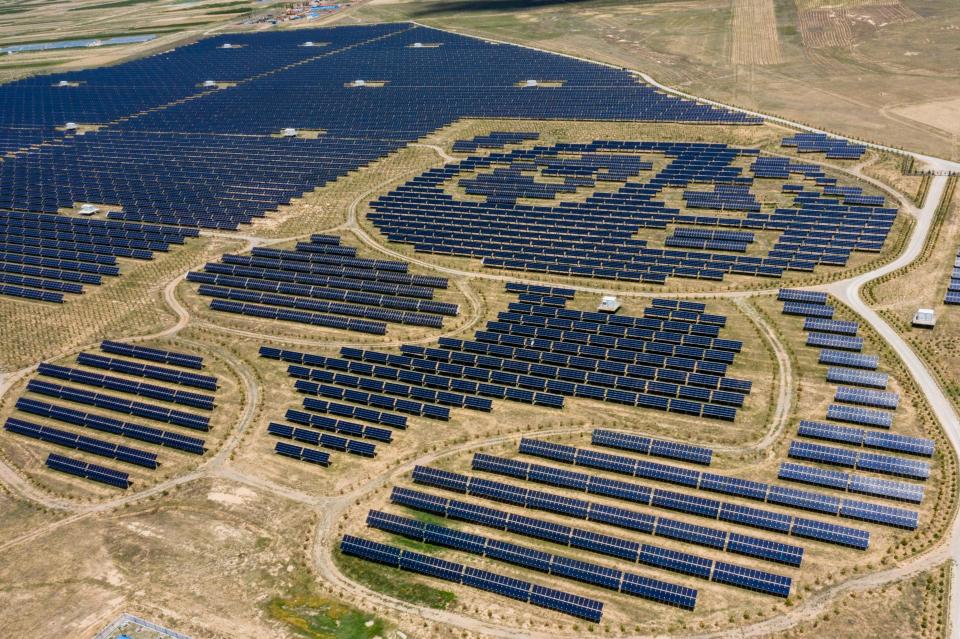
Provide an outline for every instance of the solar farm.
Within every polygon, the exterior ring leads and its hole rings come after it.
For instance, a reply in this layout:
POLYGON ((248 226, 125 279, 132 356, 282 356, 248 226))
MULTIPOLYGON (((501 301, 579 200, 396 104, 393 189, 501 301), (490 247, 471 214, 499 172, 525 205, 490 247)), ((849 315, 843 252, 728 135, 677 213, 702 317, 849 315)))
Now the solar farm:
MULTIPOLYGON (((106 637, 133 620, 163 637, 489 637, 818 636, 818 625, 840 617, 851 591, 868 603, 893 598, 927 621, 921 637, 947 636, 934 586, 948 580, 958 474, 952 433, 925 374, 927 351, 912 360, 893 338, 901 324, 860 304, 860 286, 909 266, 936 207, 864 173, 863 166, 900 157, 890 150, 673 92, 626 68, 406 22, 342 22, 343 26, 217 30, 114 64, 31 75, 0 85, 0 526, 4 576, 24 589, 0 620, 7 636, 106 637)), ((939 175, 927 192, 950 197, 939 175)))

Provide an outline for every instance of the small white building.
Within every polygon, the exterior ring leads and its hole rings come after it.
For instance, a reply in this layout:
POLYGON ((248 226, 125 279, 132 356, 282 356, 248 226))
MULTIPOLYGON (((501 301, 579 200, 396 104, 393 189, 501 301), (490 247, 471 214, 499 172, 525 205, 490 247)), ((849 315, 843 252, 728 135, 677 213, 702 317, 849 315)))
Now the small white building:
POLYGON ((936 321, 935 311, 932 309, 919 308, 913 317, 912 324, 914 327, 927 328, 934 328, 936 321))
POLYGON ((529 87, 534 87, 538 86, 539 82, 535 79, 529 79, 525 81, 524 86, 529 87))
POLYGON ((298 130, 295 128, 285 128, 281 130, 281 137, 298 137, 298 130))
POLYGON ((618 300, 616 296, 603 296, 598 307, 598 312, 611 313, 616 313, 621 308, 621 304, 618 300))
POLYGON ((95 214, 99 212, 99 208, 93 204, 83 204, 78 211, 79 214, 85 216, 90 216, 95 214))
POLYGON ((62 127, 66 131, 76 131, 79 127, 79 125, 75 122, 68 122, 62 127))
POLYGON ((209 88, 213 87, 217 87, 218 85, 216 81, 212 80, 205 80, 201 86, 209 88))

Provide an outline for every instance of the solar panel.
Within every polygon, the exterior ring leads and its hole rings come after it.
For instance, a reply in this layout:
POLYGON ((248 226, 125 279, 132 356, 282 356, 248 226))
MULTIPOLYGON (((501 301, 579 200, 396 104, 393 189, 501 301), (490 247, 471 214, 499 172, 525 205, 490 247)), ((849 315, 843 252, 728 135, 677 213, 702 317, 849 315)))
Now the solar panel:
POLYGON ((642 436, 599 429, 595 429, 592 434, 592 444, 637 452, 660 457, 675 459, 709 465, 712 455, 712 450, 702 447, 660 440, 654 440, 642 436))
POLYGON ((789 596, 792 583, 792 579, 787 577, 717 561, 712 574, 712 581, 733 585, 763 593, 785 598, 789 596))
POLYGON ((827 375, 827 381, 835 383, 845 384, 875 388, 880 389, 885 389, 888 381, 888 375, 882 372, 868 371, 831 366, 828 370, 827 375))
POLYGON ((870 409, 836 404, 832 404, 828 407, 827 414, 827 418, 837 421, 846 422, 889 429, 892 425, 893 417, 891 413, 870 409))
POLYGON ((835 396, 835 401, 845 403, 883 408, 894 410, 899 406, 899 394, 894 392, 874 390, 845 386, 840 386, 837 390, 835 396))
POLYGON ((837 365, 853 368, 872 370, 876 370, 879 360, 878 355, 869 355, 840 351, 829 349, 822 349, 819 358, 819 363, 837 365))
POLYGON ((870 532, 839 525, 797 517, 794 521, 791 531, 791 535, 852 547, 864 551, 869 545, 870 532))
POLYGON ((807 334, 806 346, 822 347, 837 350, 853 351, 858 352, 862 350, 864 342, 862 337, 839 335, 830 333, 811 332, 807 334))
POLYGON ((824 305, 829 297, 826 293, 820 292, 779 288, 777 300, 781 301, 800 302, 824 305))
POLYGON ((418 553, 348 535, 341 539, 340 549, 344 554, 385 564, 413 572, 443 579, 528 601, 532 604, 551 609, 593 622, 600 622, 604 603, 487 572, 472 572, 470 579, 466 578, 469 568, 458 563, 443 560, 418 553))
POLYGON ((804 322, 804 330, 853 336, 857 334, 859 326, 859 322, 826 319, 814 317, 807 317, 804 322))
POLYGON ((783 314, 832 319, 834 314, 833 307, 823 304, 819 304, 795 302, 785 302, 783 310, 783 314))

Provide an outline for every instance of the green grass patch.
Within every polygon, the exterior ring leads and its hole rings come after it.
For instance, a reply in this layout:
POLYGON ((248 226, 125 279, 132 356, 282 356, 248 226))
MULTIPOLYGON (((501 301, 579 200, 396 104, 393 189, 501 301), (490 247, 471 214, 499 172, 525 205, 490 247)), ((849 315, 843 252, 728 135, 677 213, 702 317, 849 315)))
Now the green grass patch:
POLYGON ((412 604, 421 605, 437 609, 446 609, 457 600, 455 594, 416 582, 409 577, 409 573, 405 573, 400 570, 353 557, 343 555, 338 548, 335 552, 335 559, 348 577, 367 586, 376 591, 412 604))
POLYGON ((287 596, 271 598, 265 605, 265 610, 269 617, 283 624, 296 634, 313 639, 371 639, 378 636, 385 636, 385 624, 383 620, 348 605, 321 596, 315 593, 308 576, 304 575, 297 580, 297 584, 287 596))

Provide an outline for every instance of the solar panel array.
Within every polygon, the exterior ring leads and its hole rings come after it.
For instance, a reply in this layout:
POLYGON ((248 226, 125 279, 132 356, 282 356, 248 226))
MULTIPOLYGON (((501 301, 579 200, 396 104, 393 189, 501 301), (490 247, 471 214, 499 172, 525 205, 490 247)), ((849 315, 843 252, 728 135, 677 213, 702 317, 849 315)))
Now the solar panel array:
POLYGON ((860 159, 866 150, 865 146, 852 143, 844 139, 835 138, 823 133, 803 132, 782 139, 781 147, 795 148, 800 153, 825 153, 828 159, 849 159, 853 160, 860 159))
MULTIPOLYGON (((693 589, 639 575, 514 544, 510 544, 479 535, 459 531, 445 526, 424 523, 412 518, 403 517, 380 511, 371 510, 368 514, 366 525, 422 542, 459 550, 497 560, 501 560, 557 576, 581 581, 604 588, 691 610, 695 607, 697 592, 693 589), (644 589, 624 587, 624 581, 630 584, 644 584, 644 589)), ((579 531, 586 534, 577 536, 578 545, 597 545, 607 541, 604 536, 579 531)))
MULTIPOLYGON (((198 387, 215 394, 218 387, 217 377, 193 372, 203 367, 203 358, 196 355, 116 342, 105 341, 100 345, 103 352, 125 356, 121 358, 91 353, 79 353, 74 367, 42 362, 37 369, 38 377, 28 381, 25 395, 17 399, 15 410, 31 418, 9 417, 3 427, 7 432, 95 456, 108 458, 147 469, 156 469, 161 462, 158 453, 140 446, 128 446, 129 440, 202 456, 206 451, 204 439, 180 432, 180 428, 205 431, 210 429, 210 417, 215 407, 216 395, 194 392, 198 387), (178 367, 146 365, 136 359, 158 362, 178 367), (124 376, 101 373, 96 369, 112 371, 124 376), (158 403, 140 401, 140 397, 163 402, 158 403), (152 426, 149 422, 160 422, 162 427, 152 426), (170 408, 171 404, 191 409, 170 408), (166 383, 145 382, 144 378, 166 383), (56 379, 58 383, 46 381, 42 378, 56 379), (87 391, 82 386, 95 387, 87 391), (136 421, 127 421, 131 415, 136 421)), ((56 461, 47 463, 52 468, 124 488, 130 484, 126 473, 110 474, 92 464, 71 465, 58 455, 51 455, 56 461)))
POLYGON ((859 328, 859 322, 826 319, 813 317, 807 317, 804 322, 804 330, 811 331, 816 331, 822 333, 832 333, 842 335, 855 336, 859 328))
MULTIPOLYGON (((789 577, 762 570, 755 571, 754 578, 726 582, 716 579, 715 571, 723 564, 737 573, 748 569, 739 565, 716 561, 693 554, 635 542, 613 535, 602 534, 496 509, 474 503, 445 498, 420 491, 394 487, 390 501, 412 508, 483 526, 507 531, 525 537, 552 542, 623 560, 654 566, 669 571, 701 578, 782 597, 788 597, 792 581, 789 577)), ((507 485, 419 466, 414 471, 414 481, 438 488, 520 506, 551 510, 580 519, 689 542, 698 541, 703 545, 754 556, 762 553, 791 565, 798 565, 803 550, 794 546, 772 543, 736 534, 732 539, 712 533, 710 529, 664 518, 652 518, 636 512, 589 503, 581 514, 573 511, 580 501, 552 496, 535 491, 504 489, 507 485), (534 502, 526 503, 531 494, 534 502)), ((543 571, 546 557, 541 553, 539 562, 532 556, 533 566, 543 571)))
POLYGON ((900 398, 898 393, 890 391, 874 390, 849 386, 841 386, 837 388, 835 396, 835 401, 845 403, 896 410, 899 405, 900 398))
POLYGON ((882 432, 823 423, 806 420, 801 420, 798 435, 819 439, 844 443, 871 448, 914 454, 929 457, 933 456, 935 445, 933 440, 886 432, 882 432))
POLYGON ((540 134, 536 132, 503 132, 493 131, 488 134, 476 136, 470 140, 458 140, 454 142, 453 151, 459 153, 470 153, 475 152, 479 149, 500 149, 508 145, 520 144, 526 141, 537 140, 540 134))
MULTIPOLYGON (((823 346, 819 358, 820 364, 829 364, 826 381, 842 384, 835 390, 834 403, 828 406, 826 417, 831 420, 884 429, 892 428, 894 412, 900 403, 900 394, 886 390, 889 378, 887 373, 878 372, 879 356, 853 352, 862 350, 863 339, 857 336, 858 322, 806 317, 803 328, 809 331, 807 345, 823 346)), ((932 457, 935 443, 929 439, 867 429, 801 419, 798 435, 802 437, 845 444, 850 447, 832 446, 804 441, 792 441, 787 454, 793 459, 918 480, 927 480, 932 470, 929 462, 862 450, 867 448, 932 457)), ((920 504, 924 495, 924 487, 919 484, 789 462, 783 462, 779 472, 779 478, 842 491, 920 504)), ((915 530, 919 521, 918 512, 825 495, 803 495, 792 489, 780 489, 773 501, 826 512, 839 512, 842 516, 915 530)), ((825 293, 782 289, 778 297, 787 304, 816 304, 831 310, 825 293)), ((853 196, 858 195, 859 191, 837 187, 836 191, 853 196)))
POLYGON ((405 262, 357 258, 355 248, 341 245, 339 236, 313 235, 308 242, 299 242, 294 250, 255 248, 250 256, 226 254, 220 262, 207 264, 202 271, 193 271, 187 274, 188 281, 199 283, 198 293, 214 298, 210 308, 243 315, 291 321, 325 327, 381 335, 386 333, 388 323, 440 328, 444 318, 459 315, 459 305, 433 300, 436 290, 447 288, 446 278, 407 274, 408 266, 405 262))
POLYGON ((480 258, 484 265, 499 268, 661 284, 670 276, 721 281, 727 273, 778 277, 786 270, 811 271, 819 264, 844 266, 852 251, 880 251, 897 211, 891 207, 841 202, 813 184, 792 194, 795 207, 763 211, 748 188, 758 178, 783 177, 799 172, 811 180, 829 179, 815 166, 785 164, 771 169, 770 158, 758 157, 748 173, 733 163, 739 158, 757 156, 757 151, 720 144, 598 140, 588 143, 565 143, 473 156, 428 171, 372 202, 368 217, 388 240, 410 244, 420 252, 480 258), (688 214, 665 205, 662 197, 669 188, 683 188, 688 207, 748 211, 745 217, 688 214), (653 247, 633 236, 642 228, 665 229, 668 224, 703 227, 669 237, 665 248, 653 247), (741 255, 753 234, 741 228, 780 231, 776 245, 764 256, 741 255), (652 174, 652 159, 666 157, 667 166, 652 174), (686 188, 699 183, 713 184, 713 192, 686 188), (587 195, 573 200, 539 203, 572 194, 587 195), (472 198, 456 195, 448 187, 457 184, 472 198), (623 182, 615 189, 593 190, 609 182, 623 182), (735 239, 725 239, 726 233, 738 233, 735 239))
POLYGON ((762 482, 748 481, 732 477, 643 460, 525 438, 521 442, 520 449, 521 453, 587 467, 704 490, 730 494, 744 498, 862 520, 885 525, 915 529, 918 525, 919 518, 917 512, 898 509, 890 512, 889 507, 846 499, 841 499, 815 492, 799 490, 762 482))
MULTIPOLYGON (((742 525, 763 530, 803 537, 865 550, 869 542, 869 535, 866 531, 793 516, 685 493, 656 489, 639 483, 608 479, 601 476, 571 471, 560 468, 477 453, 474 457, 472 467, 479 470, 640 504, 742 525)), ((617 514, 626 521, 643 521, 642 527, 648 532, 653 531, 655 519, 647 515, 638 519, 621 508, 617 514)), ((794 558, 786 562, 781 554, 749 554, 784 563, 799 563, 801 551, 789 553, 794 558)), ((701 487, 705 490, 713 490, 722 484, 721 477, 709 474, 701 487)))
POLYGON ((871 477, 791 463, 782 463, 779 472, 779 478, 874 496, 915 503, 921 503, 924 493, 924 488, 920 485, 871 477))
POLYGON ((960 250, 958 250, 953 267, 944 300, 944 303, 950 305, 960 305, 960 250))
POLYGON ((125 489, 131 485, 128 474, 114 469, 53 453, 50 453, 46 459, 46 466, 52 469, 120 488, 125 489))
POLYGON ((814 443, 793 441, 791 444, 788 455, 793 458, 841 466, 922 480, 928 479, 931 471, 930 464, 926 461, 909 459, 900 457, 859 451, 814 443))
POLYGON ((434 557, 352 536, 346 535, 341 539, 340 550, 345 554, 409 571, 443 579, 557 611, 593 622, 599 622, 602 616, 603 603, 517 579, 481 570, 461 564, 438 559, 434 557))
MULTIPOLYGON (((604 513, 610 514, 603 504, 582 500, 496 481, 452 473, 419 465, 414 472, 414 481, 441 488, 456 486, 459 491, 471 495, 586 520, 603 520, 604 513)), ((621 526, 637 531, 671 538, 702 546, 750 556, 773 562, 799 566, 802 560, 803 549, 789 544, 774 544, 752 536, 739 536, 746 546, 730 548, 728 532, 705 526, 693 526, 670 518, 650 516, 638 511, 619 509, 616 515, 632 522, 621 526)), ((699 499, 670 491, 652 491, 649 504, 664 509, 690 513, 715 519, 719 506, 711 500, 699 499)), ((511 460, 479 455, 474 458, 474 468, 516 476, 516 472, 503 468, 511 465, 511 460)), ((567 538, 562 535, 561 543, 567 538)))
POLYGON ((680 307, 672 300, 655 299, 642 318, 567 310, 564 306, 572 291, 551 288, 553 295, 521 292, 514 286, 521 298, 551 301, 551 306, 514 303, 472 341, 440 337, 438 349, 404 344, 399 355, 344 346, 339 358, 264 347, 260 355, 289 362, 288 373, 302 381, 295 383, 299 391, 341 400, 351 391, 355 402, 368 403, 358 392, 331 388, 338 386, 378 395, 394 395, 396 399, 373 397, 374 406, 440 420, 449 419, 449 406, 485 411, 491 410, 493 398, 562 409, 566 395, 732 421, 751 387, 750 381, 725 377, 728 363, 732 363, 742 344, 718 336, 725 317, 680 307))
POLYGON ((827 381, 838 383, 881 389, 885 389, 889 378, 887 373, 872 371, 867 371, 851 368, 831 366, 827 372, 827 381))
POLYGON ((123 208, 111 218, 232 230, 312 190, 362 167, 435 130, 464 117, 481 117, 757 123, 759 118, 663 94, 626 71, 515 46, 499 44, 408 24, 382 24, 307 30, 218 35, 148 57, 102 68, 33 77, 0 86, 0 145, 17 150, 0 168, 0 209, 53 213, 79 202, 109 203, 123 208), (529 88, 517 85, 531 73, 562 79, 562 87, 529 88), (99 126, 98 130, 79 136, 55 131, 68 122, 99 126), (316 137, 279 137, 283 128, 324 132, 316 137), (427 37, 442 47, 411 47, 427 37), (368 73, 378 75, 367 83, 354 82, 368 73), (302 47, 307 38, 326 46, 302 47))
POLYGON ((109 220, 90 219, 17 211, 0 211, 0 295, 58 303, 66 302, 65 294, 76 295, 83 293, 87 285, 100 286, 106 278, 120 275, 121 259, 152 260, 156 252, 168 252, 172 245, 183 245, 187 238, 197 236, 198 230, 109 220))
POLYGON ((807 336, 806 345, 811 346, 857 352, 861 351, 863 347, 863 339, 859 337, 816 332, 810 332, 807 336))
POLYGON ((633 434, 599 429, 595 429, 592 433, 592 444, 602 446, 637 452, 649 455, 708 465, 712 462, 712 450, 704 447, 661 440, 633 434))

